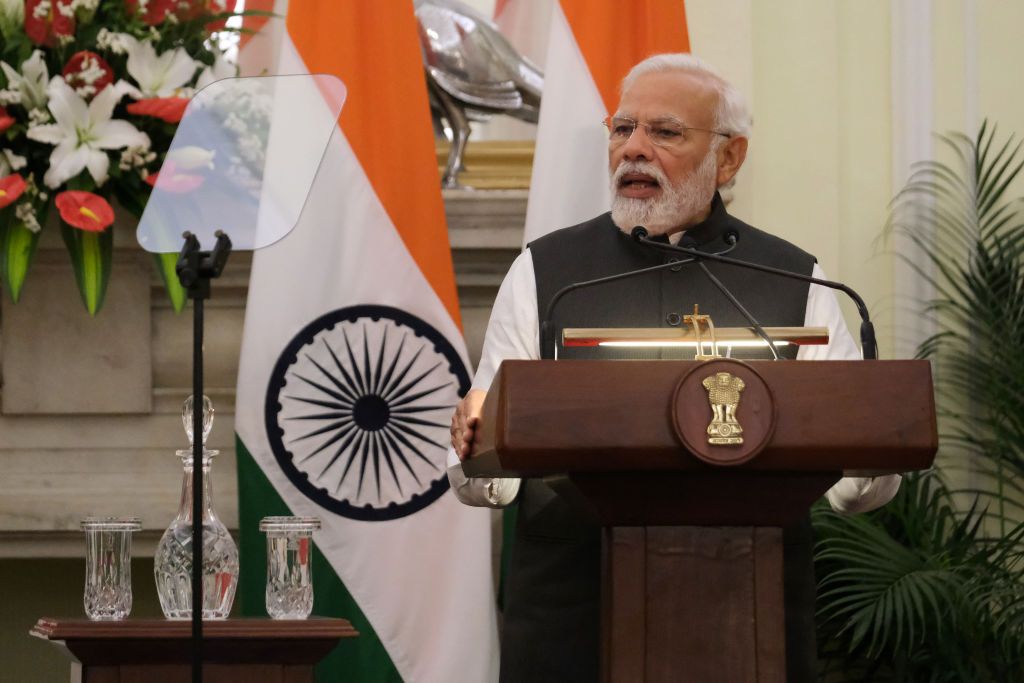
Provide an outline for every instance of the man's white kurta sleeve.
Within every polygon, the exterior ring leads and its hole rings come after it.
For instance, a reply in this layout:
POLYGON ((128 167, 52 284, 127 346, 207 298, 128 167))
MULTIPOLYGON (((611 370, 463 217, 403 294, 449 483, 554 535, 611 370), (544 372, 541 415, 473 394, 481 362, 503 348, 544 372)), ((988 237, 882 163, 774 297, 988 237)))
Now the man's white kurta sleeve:
MULTIPOLYGON (((499 290, 489 320, 480 362, 471 388, 487 391, 502 361, 514 359, 534 360, 539 358, 539 328, 535 278, 532 257, 529 250, 524 250, 514 261, 499 290)), ((465 504, 477 506, 502 507, 511 503, 518 493, 522 481, 517 478, 466 478, 454 449, 449 448, 447 461, 449 482, 457 498, 465 504)))
MULTIPOLYGON (((797 360, 857 360, 863 357, 846 326, 834 290, 812 284, 809 289, 804 326, 825 326, 829 327, 830 343, 825 346, 803 346, 798 353, 797 360)), ((887 475, 873 478, 847 477, 840 480, 826 493, 826 497, 836 512, 849 514, 870 511, 888 503, 897 493, 901 480, 900 475, 887 475)), ((826 279, 822 270, 816 263, 811 276, 821 279, 826 279)))

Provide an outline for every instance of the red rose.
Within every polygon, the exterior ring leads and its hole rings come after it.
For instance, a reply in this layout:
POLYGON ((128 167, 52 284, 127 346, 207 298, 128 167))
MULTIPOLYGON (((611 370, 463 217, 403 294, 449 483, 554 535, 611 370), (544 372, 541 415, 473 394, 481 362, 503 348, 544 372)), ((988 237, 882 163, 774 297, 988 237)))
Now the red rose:
POLYGON ((53 47, 57 42, 57 36, 73 36, 75 29, 75 21, 70 6, 73 0, 26 0, 24 12, 25 16, 24 21, 25 32, 33 43, 40 46, 53 47), (48 10, 41 13, 41 16, 37 16, 37 9, 44 1, 49 3, 48 10))
POLYGON ((0 107, 0 133, 2 133, 8 128, 15 123, 15 119, 9 115, 4 107, 0 107))
POLYGON ((68 224, 79 229, 92 232, 101 232, 113 223, 114 219, 113 209, 105 199, 93 193, 81 191, 66 191, 56 195, 55 204, 63 220, 68 224))
POLYGON ((90 84, 86 79, 85 73, 87 69, 94 71, 98 69, 101 73, 91 84, 96 90, 89 96, 94 96, 114 81, 114 74, 108 63, 99 55, 93 52, 84 50, 76 53, 69 59, 62 72, 66 82, 75 90, 83 86, 90 84))
POLYGON ((0 179, 0 209, 8 206, 17 200, 25 190, 26 186, 25 180, 19 175, 13 174, 0 179))
POLYGON ((189 102, 189 98, 169 97, 167 98, 147 98, 127 105, 126 109, 129 114, 148 116, 160 119, 168 123, 179 123, 189 102))

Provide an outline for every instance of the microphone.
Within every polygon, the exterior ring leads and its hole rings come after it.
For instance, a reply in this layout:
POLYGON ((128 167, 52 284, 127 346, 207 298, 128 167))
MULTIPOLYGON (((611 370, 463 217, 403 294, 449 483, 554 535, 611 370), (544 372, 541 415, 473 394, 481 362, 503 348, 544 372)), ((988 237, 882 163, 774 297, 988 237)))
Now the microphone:
MULTIPOLYGON (((631 236, 637 243, 644 244, 659 250, 683 253, 698 261, 705 259, 807 282, 843 292, 854 301, 862 321, 860 332, 862 351, 865 360, 877 360, 877 344, 873 325, 867 308, 862 298, 851 288, 843 283, 817 278, 799 273, 724 256, 724 252, 720 254, 703 252, 694 248, 666 244, 649 239, 647 230, 640 225, 631 230, 631 236)), ((730 236, 733 241, 729 251, 738 244, 739 232, 730 229, 724 236, 728 243, 730 236)))
MULTIPOLYGON (((553 331, 550 321, 556 306, 563 297, 573 291, 579 289, 611 282, 665 269, 677 269, 682 265, 696 261, 698 257, 691 258, 679 261, 674 261, 594 279, 570 284, 557 291, 552 297, 545 310, 545 314, 540 326, 539 332, 541 357, 545 358, 544 349, 551 349, 550 358, 557 358, 557 341, 553 336, 553 331)), ((723 255, 732 251, 736 246, 736 239, 724 250, 716 254, 705 254, 701 252, 694 252, 702 256, 709 255, 723 255)), ((629 233, 634 240, 638 239, 638 230, 642 232, 644 239, 648 233, 645 228, 639 226, 629 233)))
MULTIPOLYGON (((754 317, 731 292, 707 267, 702 261, 698 260, 697 264, 705 275, 747 320, 758 335, 766 342, 774 360, 780 360, 775 341, 767 333, 754 317)), ((696 250, 697 244, 696 240, 692 237, 684 234, 679 245, 692 250, 696 250)), ((738 232, 733 230, 725 235, 726 241, 734 247, 738 241, 738 232)))

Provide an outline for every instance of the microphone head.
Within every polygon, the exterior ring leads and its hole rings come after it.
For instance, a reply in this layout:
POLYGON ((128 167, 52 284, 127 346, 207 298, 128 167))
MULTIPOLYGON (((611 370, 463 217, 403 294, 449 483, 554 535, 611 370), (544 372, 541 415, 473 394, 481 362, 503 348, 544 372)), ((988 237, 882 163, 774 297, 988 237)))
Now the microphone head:
POLYGON ((739 238, 739 234, 737 230, 733 229, 728 229, 725 233, 723 237, 724 242, 731 246, 737 244, 739 238))
POLYGON ((635 226, 632 230, 630 234, 633 240, 638 242, 648 237, 648 233, 647 229, 642 226, 635 226))

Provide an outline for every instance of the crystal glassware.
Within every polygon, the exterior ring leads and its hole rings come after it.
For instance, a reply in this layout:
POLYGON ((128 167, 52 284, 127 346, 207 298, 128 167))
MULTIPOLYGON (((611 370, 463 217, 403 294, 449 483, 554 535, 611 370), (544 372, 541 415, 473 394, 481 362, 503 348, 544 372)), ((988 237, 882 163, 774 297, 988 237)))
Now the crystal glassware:
POLYGON ((83 602, 87 618, 94 620, 118 620, 126 618, 130 614, 132 606, 131 565, 131 533, 142 529, 138 518, 86 518, 80 522, 86 538, 86 570, 83 602))
POLYGON ((313 605, 313 590, 311 573, 312 551, 312 533, 321 527, 320 519, 313 517, 277 516, 264 518, 260 524, 260 530, 265 532, 267 537, 267 578, 265 604, 268 615, 275 619, 305 619, 311 614, 313 605))
MULTIPOLYGON (((203 455, 201 465, 203 469, 203 547, 202 551, 203 577, 203 619, 227 619, 233 603, 239 572, 238 547, 214 511, 210 471, 212 459, 219 451, 205 449, 205 444, 213 422, 213 406, 209 398, 203 395, 203 455)), ((179 508, 176 516, 159 541, 155 558, 154 571, 159 601, 164 615, 169 619, 190 619, 192 615, 191 578, 192 569, 193 507, 193 449, 189 448, 176 451, 181 460, 184 470, 179 508)), ((192 419, 192 396, 183 404, 182 419, 189 442, 193 440, 192 419)))

